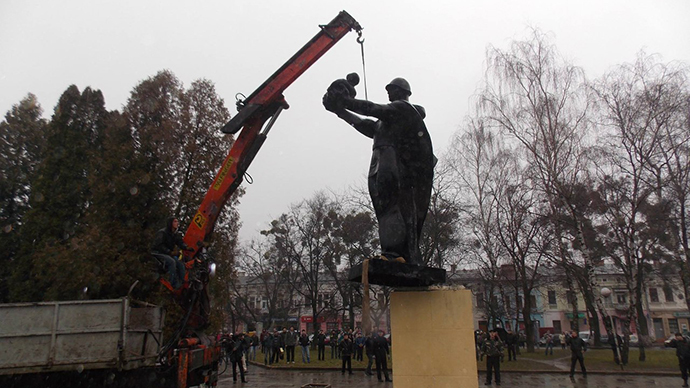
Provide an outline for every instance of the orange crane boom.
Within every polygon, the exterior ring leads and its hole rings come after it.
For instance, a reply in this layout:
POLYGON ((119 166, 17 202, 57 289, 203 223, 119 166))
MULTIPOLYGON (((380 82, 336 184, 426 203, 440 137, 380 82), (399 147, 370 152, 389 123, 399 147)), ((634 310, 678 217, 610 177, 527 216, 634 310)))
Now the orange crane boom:
POLYGON ((282 110, 289 107, 282 93, 291 84, 346 34, 353 29, 361 35, 362 28, 355 19, 343 10, 329 24, 320 26, 321 30, 315 36, 247 98, 237 103, 239 111, 222 129, 224 133, 240 133, 229 152, 185 234, 184 242, 196 250, 189 254, 192 256, 201 248, 212 233, 217 218, 224 205, 242 181, 245 172, 265 140, 268 132, 282 110))

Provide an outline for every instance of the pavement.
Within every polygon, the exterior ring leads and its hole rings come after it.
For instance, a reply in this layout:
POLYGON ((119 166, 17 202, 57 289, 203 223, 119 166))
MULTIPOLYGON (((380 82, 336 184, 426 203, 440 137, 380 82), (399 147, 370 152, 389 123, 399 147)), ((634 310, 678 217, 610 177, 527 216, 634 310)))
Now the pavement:
MULTIPOLYGON (((368 377, 361 371, 355 371, 353 375, 343 375, 338 371, 287 370, 269 369, 259 366, 251 365, 247 377, 248 383, 233 383, 231 371, 220 376, 218 387, 225 388, 251 388, 255 387, 268 388, 280 388, 295 387, 300 388, 307 384, 329 384, 331 388, 352 388, 356 387, 369 388, 394 388, 394 383, 379 383, 375 377, 368 377)), ((580 388, 584 387, 599 388, 646 388, 659 387, 670 388, 683 386, 680 376, 667 376, 632 375, 614 374, 590 374, 585 379, 579 373, 571 380, 567 373, 516 373, 503 372, 501 387, 524 388, 580 388)), ((484 387, 485 373, 480 372, 478 377, 479 387, 484 387)))

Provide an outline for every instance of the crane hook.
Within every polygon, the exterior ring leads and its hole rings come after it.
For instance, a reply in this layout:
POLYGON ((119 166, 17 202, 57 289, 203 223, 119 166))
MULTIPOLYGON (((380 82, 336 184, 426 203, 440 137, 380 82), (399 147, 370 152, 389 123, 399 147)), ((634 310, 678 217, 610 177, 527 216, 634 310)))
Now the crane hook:
POLYGON ((365 94, 365 100, 369 101, 368 100, 368 88, 367 86, 366 67, 364 49, 364 43, 365 39, 362 36, 362 31, 360 30, 359 29, 358 34, 357 42, 360 44, 361 48, 362 67, 363 71, 364 88, 365 94))

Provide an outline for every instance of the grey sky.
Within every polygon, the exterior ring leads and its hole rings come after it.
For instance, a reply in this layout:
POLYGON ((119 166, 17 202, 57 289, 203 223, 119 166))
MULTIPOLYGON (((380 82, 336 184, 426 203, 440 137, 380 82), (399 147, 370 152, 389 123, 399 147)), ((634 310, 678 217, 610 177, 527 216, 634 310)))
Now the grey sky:
MULTIPOLYGON (((234 115, 234 95, 239 92, 248 95, 319 31, 317 25, 329 22, 344 8, 364 27, 369 99, 385 103, 384 85, 394 77, 403 76, 412 84, 412 102, 426 107, 427 121, 437 155, 441 155, 470 108, 470 99, 482 80, 486 47, 507 48, 510 40, 526 38, 530 26, 550 34, 561 53, 586 70, 588 78, 596 78, 615 64, 634 61, 639 50, 660 54, 664 61, 678 60, 690 64, 690 0, 509 1, 408 0, 384 1, 280 1, 28 1, 0 0, 0 111, 2 115, 29 92, 36 94, 49 118, 60 94, 71 84, 99 89, 104 93, 108 109, 121 109, 134 85, 162 69, 170 69, 187 86, 197 78, 210 78, 234 115)), ((284 93, 291 108, 283 113, 249 171, 256 183, 247 187, 240 209, 243 226, 241 235, 246 241, 293 204, 322 189, 342 190, 348 186, 363 184, 370 154, 370 141, 323 109, 320 100, 330 82, 356 70, 361 75, 360 49, 354 32, 343 39, 284 93)), ((360 84, 358 97, 365 95, 360 84)))

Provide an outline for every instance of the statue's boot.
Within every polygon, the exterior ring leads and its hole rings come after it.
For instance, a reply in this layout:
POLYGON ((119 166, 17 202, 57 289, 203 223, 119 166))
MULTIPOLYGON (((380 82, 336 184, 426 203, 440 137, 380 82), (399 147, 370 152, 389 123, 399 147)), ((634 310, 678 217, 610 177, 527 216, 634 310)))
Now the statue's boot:
POLYGON ((384 255, 380 255, 379 259, 386 261, 393 261, 401 263, 406 263, 406 260, 401 256, 396 257, 391 259, 384 255))

